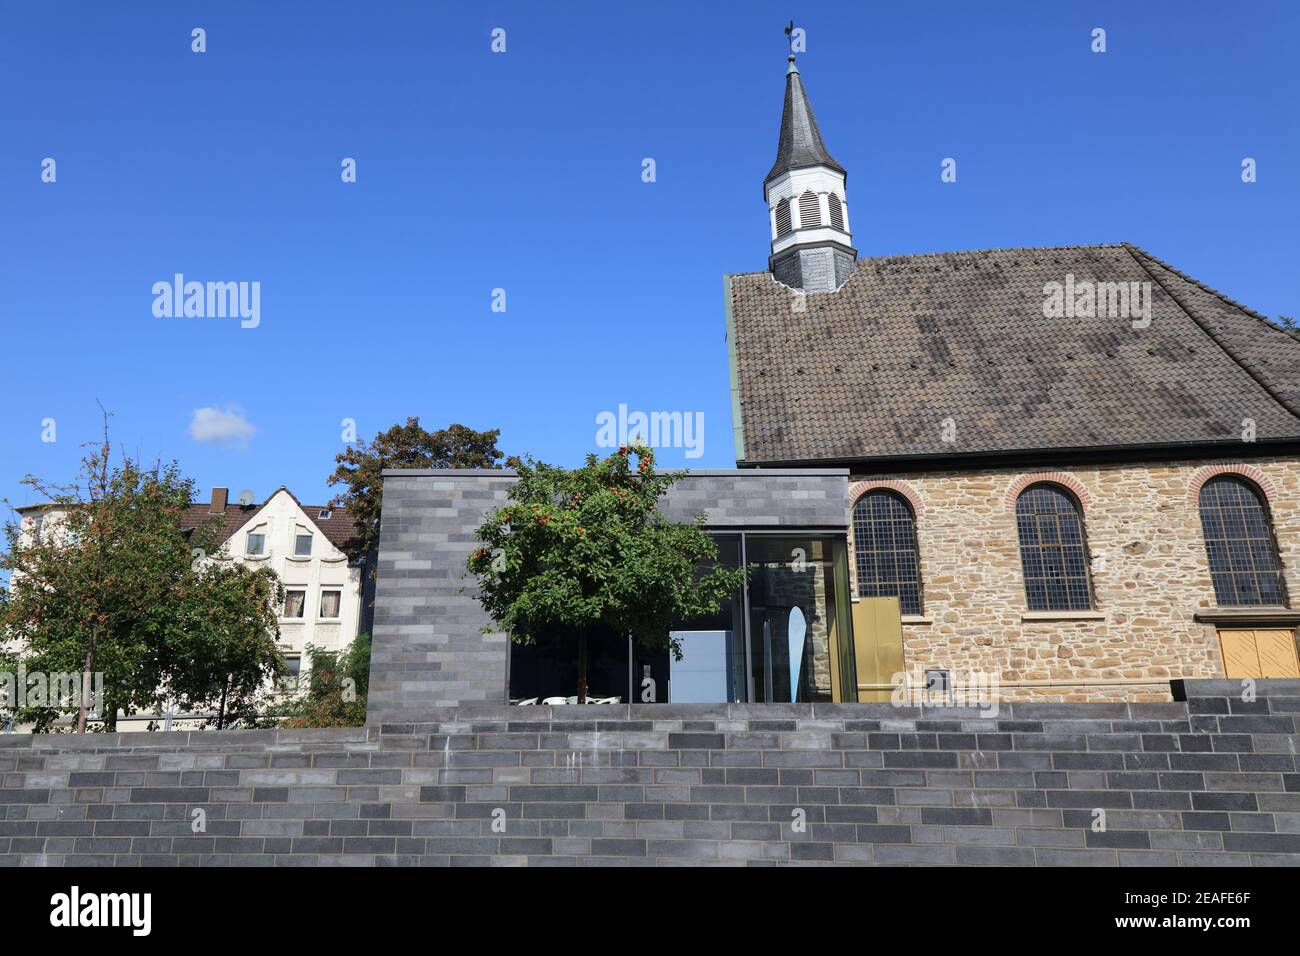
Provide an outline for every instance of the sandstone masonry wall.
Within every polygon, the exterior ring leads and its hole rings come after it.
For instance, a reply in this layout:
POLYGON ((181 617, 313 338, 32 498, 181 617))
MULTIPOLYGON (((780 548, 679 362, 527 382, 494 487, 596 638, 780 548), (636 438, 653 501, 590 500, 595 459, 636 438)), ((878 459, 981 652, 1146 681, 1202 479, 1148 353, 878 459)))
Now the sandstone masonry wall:
MULTIPOLYGON (((1215 626, 1194 621, 1194 613, 1216 607, 1194 491, 1211 468, 1226 465, 1249 472, 1267 490, 1289 594, 1300 595, 1300 462, 1285 457, 1243 461, 1184 461, 1143 465, 1102 464, 1040 472, 1000 468, 982 473, 948 471, 854 475, 850 480, 850 511, 858 494, 875 483, 902 483, 924 506, 916 521, 924 602, 921 620, 904 620, 904 651, 908 666, 991 671, 1001 676, 1003 692, 1012 698, 1048 700, 1169 700, 1167 680, 1178 678, 1211 678, 1224 674, 1215 626), (1097 614, 1081 619, 1033 620, 1027 609, 1014 512, 1014 493, 1036 475, 1075 483, 1081 492, 1097 614), (1029 681, 1055 681, 1055 686, 1017 686, 1029 681)), ((857 587, 850 532, 851 570, 857 587)))

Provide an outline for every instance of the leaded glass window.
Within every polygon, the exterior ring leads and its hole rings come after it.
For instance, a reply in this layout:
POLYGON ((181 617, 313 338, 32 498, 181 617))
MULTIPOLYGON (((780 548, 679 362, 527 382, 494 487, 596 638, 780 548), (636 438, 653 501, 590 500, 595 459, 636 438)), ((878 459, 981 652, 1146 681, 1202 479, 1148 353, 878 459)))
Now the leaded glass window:
POLYGON ((1238 477, 1222 474, 1205 483, 1199 492, 1199 507, 1210 570, 1218 605, 1223 606, 1285 606, 1287 602, 1285 584, 1280 568, 1271 521, 1261 495, 1253 485, 1238 477))
POLYGON ((1023 491, 1016 502, 1016 515, 1028 607, 1031 611, 1055 611, 1090 610, 1092 605, 1086 548, 1081 510, 1074 498, 1061 487, 1050 484, 1035 484, 1023 491))
POLYGON ((859 498, 854 507, 855 563, 860 597, 876 597, 895 596, 899 597, 901 614, 920 614, 922 606, 914 511, 902 496, 890 491, 877 490, 868 492, 859 498))

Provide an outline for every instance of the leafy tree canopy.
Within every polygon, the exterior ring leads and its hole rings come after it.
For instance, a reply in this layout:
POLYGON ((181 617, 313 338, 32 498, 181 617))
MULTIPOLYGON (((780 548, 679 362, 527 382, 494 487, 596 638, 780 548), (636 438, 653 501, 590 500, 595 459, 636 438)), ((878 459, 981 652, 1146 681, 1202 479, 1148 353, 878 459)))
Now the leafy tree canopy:
POLYGON ((343 652, 332 652, 309 644, 306 649, 310 664, 306 692, 285 701, 271 711, 280 726, 299 728, 312 727, 361 726, 365 724, 370 664, 371 640, 369 634, 361 634, 343 652))
MULTIPOLYGON (((504 454, 495 446, 501 430, 478 431, 456 423, 432 433, 421 427, 418 417, 409 417, 404 424, 397 424, 378 434, 372 442, 360 441, 336 456, 337 467, 328 479, 330 485, 343 484, 347 489, 333 499, 335 506, 345 506, 357 520, 360 530, 356 541, 349 543, 348 549, 359 554, 367 553, 377 546, 382 497, 382 470, 392 468, 499 468, 504 454)), ((512 464, 517 460, 512 458, 506 464, 512 464)))
MULTIPOLYGON (((712 612, 743 583, 743 571, 718 565, 716 544, 702 526, 702 516, 692 524, 670 523, 657 508, 657 502, 681 474, 656 472, 652 450, 645 447, 624 448, 602 460, 591 454, 582 468, 568 470, 528 460, 518 466, 519 479, 510 490, 510 503, 490 514, 476 534, 482 545, 471 554, 467 567, 477 577, 483 609, 518 643, 534 643, 539 635, 569 632, 584 635, 597 624, 649 648, 669 647, 680 660, 682 650, 669 636, 670 628, 685 619, 712 612)), ((580 694, 585 695, 585 661, 580 661, 580 694)))
MULTIPOLYGON (((194 482, 183 477, 175 463, 145 468, 126 456, 116 466, 111 462, 106 420, 104 439, 85 456, 77 481, 63 487, 29 476, 24 482, 45 496, 50 506, 41 525, 24 528, 21 522, 7 522, 0 567, 11 574, 0 600, 0 633, 29 672, 66 673, 103 674, 103 700, 96 702, 108 730, 114 727, 118 708, 131 712, 158 708, 172 688, 189 700, 220 698, 221 690, 251 686, 255 672, 265 677, 284 665, 274 647, 278 634, 274 604, 279 586, 273 574, 207 567, 195 556, 217 553, 215 524, 186 535, 179 520, 193 500, 194 482)), ((19 716, 45 730, 68 707, 50 706, 19 716)), ((77 701, 78 730, 86 729, 89 699, 77 701)))

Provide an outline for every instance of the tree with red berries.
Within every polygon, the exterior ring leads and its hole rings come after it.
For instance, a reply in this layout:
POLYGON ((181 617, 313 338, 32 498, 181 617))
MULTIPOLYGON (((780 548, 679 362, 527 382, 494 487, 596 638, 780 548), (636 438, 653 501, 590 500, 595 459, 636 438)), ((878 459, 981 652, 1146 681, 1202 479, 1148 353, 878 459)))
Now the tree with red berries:
POLYGON ((670 636, 670 628, 684 619, 717 612, 721 602, 743 584, 743 571, 718 565, 716 544, 702 526, 703 515, 690 525, 668 522, 656 505, 681 473, 657 473, 652 450, 645 446, 624 447, 602 460, 590 454, 582 468, 564 469, 529 460, 520 463, 508 504, 490 514, 476 533, 481 546, 471 554, 467 566, 479 582, 479 601, 495 623, 517 643, 532 644, 543 634, 569 633, 578 636, 578 702, 587 701, 587 635, 597 624, 648 649, 668 648, 680 661, 682 648, 670 636))

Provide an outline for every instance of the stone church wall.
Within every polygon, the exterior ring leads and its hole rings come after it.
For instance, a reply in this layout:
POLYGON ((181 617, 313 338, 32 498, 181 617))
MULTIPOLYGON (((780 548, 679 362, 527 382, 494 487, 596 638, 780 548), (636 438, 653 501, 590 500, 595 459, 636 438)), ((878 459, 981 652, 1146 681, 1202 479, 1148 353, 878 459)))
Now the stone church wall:
MULTIPOLYGON (((1194 614, 1216 607, 1197 505, 1199 485, 1220 470, 1238 471, 1261 487, 1268 499, 1289 594, 1300 595, 1300 462, 1287 458, 1187 461, 1147 464, 1099 464, 1056 470, 999 469, 980 472, 946 471, 855 475, 850 478, 849 507, 869 486, 893 485, 915 501, 924 611, 919 619, 904 618, 904 654, 908 668, 950 668, 955 679, 973 669, 997 673, 1005 699, 1060 701, 1124 699, 1167 700, 1169 679, 1222 677, 1221 653, 1214 624, 1196 622, 1194 614), (1063 482, 1082 501, 1096 612, 1045 619, 1028 613, 1014 512, 1015 494, 1037 479, 1063 482)), ((850 532, 850 567, 857 587, 853 536, 850 532)))

